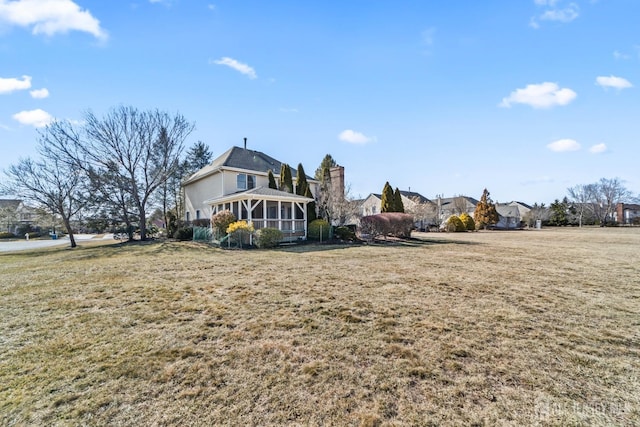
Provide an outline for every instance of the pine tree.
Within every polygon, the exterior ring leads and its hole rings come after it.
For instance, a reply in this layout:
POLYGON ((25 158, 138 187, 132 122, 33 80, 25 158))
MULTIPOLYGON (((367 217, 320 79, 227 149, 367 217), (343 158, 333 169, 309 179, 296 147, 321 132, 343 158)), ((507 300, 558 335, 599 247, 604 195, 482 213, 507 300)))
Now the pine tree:
POLYGON ((393 212, 397 212, 404 213, 404 205, 402 200, 402 196, 398 187, 396 187, 394 194, 393 204, 394 208, 393 212))
MULTIPOLYGON (((307 221, 308 225, 311 221, 317 219, 316 208, 316 203, 317 202, 313 201, 307 204, 307 221)), ((304 196, 313 199, 313 196, 309 187, 307 186, 304 196)))
POLYGON ((278 189, 276 181, 273 173, 272 170, 269 170, 268 173, 268 188, 275 189, 277 190, 278 189))
POLYGON ((394 194, 393 190, 388 181, 387 181, 383 189, 381 199, 381 212, 393 212, 394 206, 394 194))
POLYGON ((191 174, 197 171, 211 162, 213 155, 208 146, 201 141, 197 141, 187 152, 185 157, 185 161, 186 173, 191 174))
POLYGON ((309 186, 307 181, 305 172, 302 164, 300 163, 297 168, 296 185, 296 194, 304 196, 306 193, 309 186))
POLYGON ((288 192, 293 194, 293 183, 292 178, 291 169, 289 165, 284 162, 281 167, 280 178, 280 191, 288 192))
POLYGON ((330 168, 337 166, 337 164, 330 154, 327 154, 323 159, 320 165, 315 172, 314 178, 319 181, 323 181, 326 175, 328 175, 330 168))
POLYGON ((486 229, 490 225, 496 224, 499 220, 498 214, 496 210, 495 205, 490 198, 490 194, 486 188, 485 188, 481 197, 480 201, 478 203, 474 212, 474 220, 477 228, 482 228, 486 229))

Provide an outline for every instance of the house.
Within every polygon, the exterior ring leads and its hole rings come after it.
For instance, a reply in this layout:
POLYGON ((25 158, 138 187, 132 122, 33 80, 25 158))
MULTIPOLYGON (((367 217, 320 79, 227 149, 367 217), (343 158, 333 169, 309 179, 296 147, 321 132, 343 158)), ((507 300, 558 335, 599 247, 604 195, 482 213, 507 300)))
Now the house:
POLYGON ((478 202, 479 201, 471 197, 461 195, 449 198, 438 197, 435 201, 438 213, 437 216, 439 219, 440 223, 444 223, 451 215, 459 215, 463 213, 466 213, 473 217, 478 202))
POLYGON ((616 209, 614 213, 614 221, 618 224, 630 225, 633 224, 640 224, 640 204, 633 204, 619 203, 616 205, 616 209))
POLYGON ((521 228, 521 217, 519 207, 518 205, 511 203, 496 203, 495 206, 499 217, 499 221, 495 224, 495 228, 508 230, 509 229, 516 229, 521 228))
MULTIPOLYGON (((307 206, 313 199, 282 191, 269 188, 268 174, 270 170, 278 180, 282 163, 275 159, 259 151, 246 149, 246 138, 244 147, 234 146, 207 165, 184 180, 183 185, 185 209, 185 220, 189 222, 202 219, 210 219, 212 215, 224 210, 231 210, 238 220, 251 221, 256 229, 268 227, 277 228, 283 232, 286 240, 307 239, 307 206)), ((314 198, 317 194, 319 182, 308 176, 307 180, 314 198)), ((292 167, 294 186, 297 171, 292 167)))
POLYGON ((22 200, 16 199, 0 199, 0 231, 8 231, 14 233, 20 226, 33 225, 35 218, 35 214, 33 209, 25 205, 22 200))

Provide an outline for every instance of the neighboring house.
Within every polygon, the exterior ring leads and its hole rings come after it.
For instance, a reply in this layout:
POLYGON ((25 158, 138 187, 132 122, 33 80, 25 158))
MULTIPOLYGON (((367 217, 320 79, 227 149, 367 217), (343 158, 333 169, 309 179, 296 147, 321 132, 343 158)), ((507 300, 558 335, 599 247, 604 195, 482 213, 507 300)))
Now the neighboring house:
POLYGON ((638 224, 640 221, 640 204, 633 204, 619 203, 616 205, 616 209, 614 213, 614 221, 618 224, 629 225, 634 224, 638 224))
POLYGON ((518 205, 511 203, 499 204, 501 203, 496 203, 495 207, 499 217, 499 221, 494 227, 498 229, 516 229, 521 228, 521 217, 519 207, 518 205))
POLYGON ((523 220, 527 214, 531 211, 532 207, 529 205, 522 202, 517 201, 513 201, 508 204, 508 205, 516 207, 518 209, 520 220, 523 220))
POLYGON ((29 225, 33 225, 35 218, 35 214, 32 209, 24 204, 22 200, 16 199, 0 199, 0 231, 8 231, 14 233, 20 226, 29 225))
POLYGON ((457 197, 445 198, 438 198, 432 202, 436 203, 438 215, 441 223, 443 223, 452 215, 459 215, 465 212, 473 217, 478 202, 479 201, 471 197, 463 196, 455 196, 457 197))
MULTIPOLYGON (((433 202, 416 192, 406 191, 400 191, 400 192, 405 212, 409 213, 418 211, 417 207, 420 205, 427 205, 433 202)), ((361 216, 366 216, 378 214, 381 210, 381 194, 377 194, 371 193, 368 197, 363 200, 359 201, 360 206, 359 211, 361 216)), ((428 228, 427 219, 423 218, 418 219, 417 216, 415 226, 419 229, 428 228)))
MULTIPOLYGON (((277 182, 280 174, 281 162, 261 152, 247 149, 245 141, 245 148, 233 147, 207 165, 184 180, 183 185, 185 204, 185 221, 191 221, 201 219, 210 219, 212 215, 224 210, 232 211, 237 219, 251 221, 256 229, 268 227, 277 228, 284 232, 285 240, 307 239, 307 206, 313 199, 286 192, 268 188, 268 172, 272 170, 277 182)), ((307 175, 307 180, 314 198, 317 194, 318 182, 307 175)), ((296 180, 296 168, 291 168, 294 185, 296 180)))

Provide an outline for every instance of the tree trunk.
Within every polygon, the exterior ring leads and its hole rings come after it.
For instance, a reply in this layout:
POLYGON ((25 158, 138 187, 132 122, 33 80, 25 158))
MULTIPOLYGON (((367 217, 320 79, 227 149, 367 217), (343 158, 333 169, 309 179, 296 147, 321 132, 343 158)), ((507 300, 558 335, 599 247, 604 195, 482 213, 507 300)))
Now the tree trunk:
POLYGON ((71 248, 75 248, 77 245, 74 236, 72 228, 70 224, 70 221, 68 217, 63 217, 63 222, 69 238, 71 248))

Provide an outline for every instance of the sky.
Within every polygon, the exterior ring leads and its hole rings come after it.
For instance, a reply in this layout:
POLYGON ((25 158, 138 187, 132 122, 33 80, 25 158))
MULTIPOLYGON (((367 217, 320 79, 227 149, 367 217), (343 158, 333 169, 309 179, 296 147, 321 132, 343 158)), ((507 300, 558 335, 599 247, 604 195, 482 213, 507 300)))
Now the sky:
POLYGON ((173 0, 0 0, 0 170, 36 154, 38 136, 52 120, 67 120, 81 125, 87 110, 101 116, 121 105, 179 113, 196 124, 186 146, 202 140, 216 156, 248 139, 247 146, 296 167, 300 162, 311 176, 327 153, 343 166, 349 195, 357 199, 381 192, 385 183, 429 197, 464 195, 478 199, 486 187, 497 202, 549 203, 567 194, 567 188, 605 178, 619 178, 634 194, 640 194, 640 95, 640 0, 451 0, 447 1, 359 0, 324 1, 173 0))

